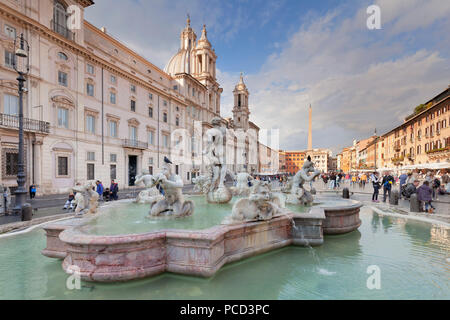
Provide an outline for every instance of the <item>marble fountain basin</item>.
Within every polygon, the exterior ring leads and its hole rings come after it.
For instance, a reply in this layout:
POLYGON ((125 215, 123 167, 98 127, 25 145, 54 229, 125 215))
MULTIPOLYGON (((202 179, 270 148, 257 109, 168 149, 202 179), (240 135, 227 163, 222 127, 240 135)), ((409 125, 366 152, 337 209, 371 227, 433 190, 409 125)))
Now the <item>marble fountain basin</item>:
POLYGON ((171 220, 155 220, 147 218, 148 205, 137 205, 125 200, 103 207, 95 217, 76 218, 44 226, 47 237, 47 246, 41 253, 47 257, 63 259, 62 267, 67 273, 78 272, 83 281, 108 282, 124 281, 152 276, 165 272, 170 272, 203 277, 211 277, 225 264, 290 245, 315 246, 322 244, 325 231, 331 229, 330 233, 341 233, 355 230, 360 225, 359 214, 360 203, 352 200, 342 199, 318 199, 318 204, 311 207, 288 206, 284 213, 268 221, 245 222, 231 225, 220 224, 224 217, 231 213, 232 203, 221 205, 207 204, 204 197, 188 197, 197 204, 193 217, 171 220), (352 230, 347 226, 335 227, 339 223, 350 223, 352 230), (345 214, 340 214, 336 207, 340 206, 345 214))

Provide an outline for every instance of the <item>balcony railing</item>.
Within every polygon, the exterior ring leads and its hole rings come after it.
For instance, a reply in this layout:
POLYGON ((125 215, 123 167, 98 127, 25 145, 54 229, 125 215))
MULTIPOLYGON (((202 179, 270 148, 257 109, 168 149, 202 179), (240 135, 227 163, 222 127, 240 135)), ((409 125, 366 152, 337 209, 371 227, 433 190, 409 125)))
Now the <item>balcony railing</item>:
POLYGON ((122 146, 128 148, 142 149, 146 149, 148 148, 148 144, 149 143, 140 141, 128 139, 123 139, 122 142, 122 146))
MULTIPOLYGON (((45 133, 49 134, 50 130, 50 123, 48 122, 32 119, 27 118, 23 118, 23 127, 25 131, 31 131, 45 133)), ((19 117, 14 115, 4 114, 0 114, 0 126, 10 128, 19 129, 19 117)))
POLYGON ((59 34, 72 41, 74 41, 75 37, 75 35, 66 25, 62 25, 53 20, 51 20, 51 24, 53 31, 54 31, 59 34))

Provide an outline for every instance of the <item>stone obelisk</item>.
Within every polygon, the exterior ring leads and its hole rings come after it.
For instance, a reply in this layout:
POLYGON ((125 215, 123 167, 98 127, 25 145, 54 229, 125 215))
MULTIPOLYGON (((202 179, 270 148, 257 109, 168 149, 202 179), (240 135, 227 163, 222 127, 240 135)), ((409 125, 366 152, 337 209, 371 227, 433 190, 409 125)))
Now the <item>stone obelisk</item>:
POLYGON ((312 150, 312 108, 310 104, 309 111, 309 120, 308 137, 308 150, 312 150))

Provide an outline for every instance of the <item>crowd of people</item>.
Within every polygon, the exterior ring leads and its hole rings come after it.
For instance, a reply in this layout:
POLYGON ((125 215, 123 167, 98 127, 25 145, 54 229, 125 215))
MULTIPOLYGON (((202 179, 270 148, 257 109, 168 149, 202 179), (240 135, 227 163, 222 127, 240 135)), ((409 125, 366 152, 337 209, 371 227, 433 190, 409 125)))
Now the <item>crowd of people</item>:
MULTIPOLYGON (((118 194, 119 190, 118 183, 114 181, 116 180, 111 180, 111 183, 109 188, 105 188, 100 180, 96 180, 96 186, 91 187, 99 194, 99 201, 111 201, 118 200, 118 194)), ((65 210, 74 210, 76 205, 75 206, 74 201, 76 193, 72 189, 69 194, 68 198, 63 208, 65 210)))

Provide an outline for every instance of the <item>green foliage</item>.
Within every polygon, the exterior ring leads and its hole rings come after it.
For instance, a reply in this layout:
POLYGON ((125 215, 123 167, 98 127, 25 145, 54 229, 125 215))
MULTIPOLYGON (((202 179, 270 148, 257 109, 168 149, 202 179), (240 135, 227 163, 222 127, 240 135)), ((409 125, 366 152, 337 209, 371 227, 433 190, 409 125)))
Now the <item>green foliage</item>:
POLYGON ((417 106, 414 110, 414 114, 418 114, 426 109, 427 106, 423 104, 421 104, 417 106))

